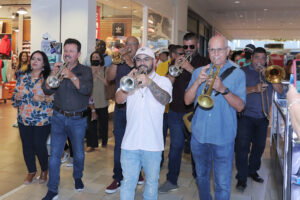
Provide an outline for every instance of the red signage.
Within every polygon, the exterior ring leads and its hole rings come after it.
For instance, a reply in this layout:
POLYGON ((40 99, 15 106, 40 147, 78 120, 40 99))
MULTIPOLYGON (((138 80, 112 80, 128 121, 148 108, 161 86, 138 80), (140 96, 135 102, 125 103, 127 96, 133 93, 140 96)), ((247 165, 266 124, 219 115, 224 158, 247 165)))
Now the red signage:
POLYGON ((96 11, 96 38, 99 39, 100 39, 100 10, 101 6, 97 6, 96 11))

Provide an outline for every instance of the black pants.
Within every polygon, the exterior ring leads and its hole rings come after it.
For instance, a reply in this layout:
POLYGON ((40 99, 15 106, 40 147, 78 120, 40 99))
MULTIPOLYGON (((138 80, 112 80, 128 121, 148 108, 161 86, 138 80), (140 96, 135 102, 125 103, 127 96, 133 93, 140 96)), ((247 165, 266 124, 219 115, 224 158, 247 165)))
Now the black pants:
POLYGON ((24 159, 29 173, 33 173, 37 171, 36 166, 35 155, 37 155, 41 168, 42 172, 48 170, 48 154, 46 144, 47 139, 50 132, 51 126, 52 125, 38 126, 26 126, 20 123, 18 123, 19 130, 22 143, 24 159))
POLYGON ((266 139, 267 135, 267 130, 269 122, 266 118, 253 118, 245 116, 238 119, 238 123, 237 134, 235 144, 235 154, 237 173, 236 178, 242 181, 246 181, 248 174, 252 174, 256 173, 259 169, 261 164, 261 158, 265 148, 266 139), (249 152, 250 154, 249 159, 248 156, 249 152), (249 150, 251 146, 251 151, 249 150))
POLYGON ((64 150, 65 151, 69 149, 70 155, 70 157, 74 158, 73 157, 73 153, 71 141, 69 137, 68 136, 67 141, 65 145, 64 150))
POLYGON ((97 108, 96 111, 97 116, 98 114, 98 119, 96 120, 91 121, 91 113, 88 114, 88 128, 86 134, 87 142, 87 146, 95 148, 98 147, 98 139, 99 137, 102 141, 102 145, 106 145, 108 140, 108 107, 103 107, 105 108, 97 108), (99 136, 98 138, 97 132, 99 132, 99 136), (98 125, 99 122, 99 127, 98 125))

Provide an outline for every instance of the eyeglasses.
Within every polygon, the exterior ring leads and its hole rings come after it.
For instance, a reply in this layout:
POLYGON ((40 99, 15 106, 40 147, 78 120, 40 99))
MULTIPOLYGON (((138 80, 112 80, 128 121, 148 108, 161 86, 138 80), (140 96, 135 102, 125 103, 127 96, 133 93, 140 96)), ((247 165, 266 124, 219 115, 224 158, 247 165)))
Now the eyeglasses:
POLYGON ((140 62, 138 63, 143 62, 148 62, 154 58, 148 57, 144 57, 146 58, 136 58, 136 62, 140 62))
POLYGON ((224 47, 226 48, 215 48, 217 49, 213 48, 208 48, 208 51, 211 53, 217 53, 215 52, 220 53, 221 53, 225 51, 228 47, 224 47))
POLYGON ((183 49, 185 50, 189 48, 191 49, 195 49, 195 45, 183 45, 183 49))

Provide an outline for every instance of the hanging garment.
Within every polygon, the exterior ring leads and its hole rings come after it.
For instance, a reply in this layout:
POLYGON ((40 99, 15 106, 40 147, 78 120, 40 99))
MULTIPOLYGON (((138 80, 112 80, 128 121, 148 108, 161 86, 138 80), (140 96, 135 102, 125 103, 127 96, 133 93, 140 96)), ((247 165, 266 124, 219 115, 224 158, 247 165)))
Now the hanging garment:
POLYGON ((11 42, 7 35, 4 35, 4 36, 1 41, 0 46, 0 53, 5 55, 9 56, 11 51, 11 42))
POLYGON ((3 65, 1 69, 2 80, 4 83, 9 82, 7 80, 6 71, 7 65, 6 60, 3 60, 3 65))

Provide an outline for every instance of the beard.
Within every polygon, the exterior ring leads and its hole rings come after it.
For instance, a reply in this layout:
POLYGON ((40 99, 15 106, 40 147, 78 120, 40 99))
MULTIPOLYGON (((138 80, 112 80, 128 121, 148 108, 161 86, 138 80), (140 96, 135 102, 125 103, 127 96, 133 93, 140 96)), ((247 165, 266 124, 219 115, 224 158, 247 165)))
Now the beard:
POLYGON ((147 74, 151 73, 151 72, 153 69, 153 63, 152 65, 148 67, 149 66, 143 65, 141 65, 136 68, 138 68, 138 72, 141 74, 147 74))

